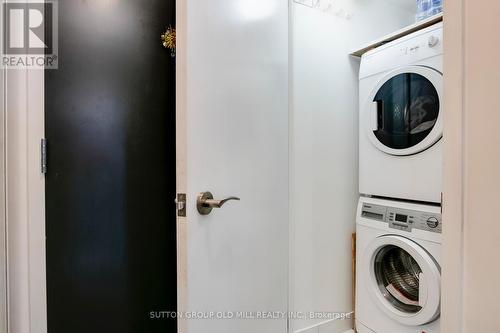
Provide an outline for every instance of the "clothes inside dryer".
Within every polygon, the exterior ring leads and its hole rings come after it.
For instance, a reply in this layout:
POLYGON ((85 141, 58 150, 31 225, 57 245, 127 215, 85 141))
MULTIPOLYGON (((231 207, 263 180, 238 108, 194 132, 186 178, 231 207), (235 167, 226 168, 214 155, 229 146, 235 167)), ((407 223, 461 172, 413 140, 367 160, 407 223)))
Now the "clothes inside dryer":
POLYGON ((374 133, 378 140, 383 144, 388 147, 396 149, 405 149, 416 145, 426 138, 432 130, 438 119, 440 108, 438 93, 432 83, 425 76, 415 73, 403 73, 395 76, 385 82, 375 96, 374 100, 377 104, 377 128, 374 133))
POLYGON ((404 250, 394 245, 389 245, 380 249, 375 258, 374 266, 375 274, 380 290, 385 298, 396 308, 403 312, 411 314, 419 312, 422 308, 419 304, 419 293, 420 277, 422 270, 413 257, 404 250))

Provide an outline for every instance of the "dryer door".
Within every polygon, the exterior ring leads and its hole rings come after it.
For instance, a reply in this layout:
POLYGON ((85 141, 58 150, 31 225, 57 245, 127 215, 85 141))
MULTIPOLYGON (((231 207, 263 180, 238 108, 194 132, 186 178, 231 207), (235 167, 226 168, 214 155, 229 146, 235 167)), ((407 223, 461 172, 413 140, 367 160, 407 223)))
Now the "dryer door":
POLYGON ((420 66, 409 66, 391 72, 380 81, 366 101, 363 117, 365 130, 372 143, 383 152, 393 155, 410 155, 419 153, 427 149, 437 142, 442 136, 442 112, 441 108, 442 94, 442 74, 428 67, 420 66))
POLYGON ((416 326, 426 324, 436 319, 440 313, 440 267, 427 251, 415 242, 401 236, 389 235, 376 238, 368 247, 365 254, 366 261, 369 265, 369 274, 365 274, 366 278, 367 288, 373 299, 380 309, 393 319, 404 325, 416 326))

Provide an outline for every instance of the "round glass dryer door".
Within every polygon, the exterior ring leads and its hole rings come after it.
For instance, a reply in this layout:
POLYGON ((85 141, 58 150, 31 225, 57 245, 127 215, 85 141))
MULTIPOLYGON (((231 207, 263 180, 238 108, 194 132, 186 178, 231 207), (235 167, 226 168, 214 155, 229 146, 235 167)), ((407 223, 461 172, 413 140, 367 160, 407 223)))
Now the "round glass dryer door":
POLYGON ((374 90, 369 98, 365 117, 367 134, 374 145, 385 153, 396 155, 412 155, 427 149, 437 142, 442 136, 442 114, 441 109, 442 97, 442 74, 430 68, 421 66, 410 66, 392 72, 381 80, 374 90))
POLYGON ((372 297, 379 307, 388 315, 395 320, 406 325, 416 326, 426 324, 436 319, 440 312, 440 268, 433 258, 422 247, 408 239, 398 236, 390 235, 377 238, 368 248, 367 258, 369 258, 368 290, 372 293, 372 297))

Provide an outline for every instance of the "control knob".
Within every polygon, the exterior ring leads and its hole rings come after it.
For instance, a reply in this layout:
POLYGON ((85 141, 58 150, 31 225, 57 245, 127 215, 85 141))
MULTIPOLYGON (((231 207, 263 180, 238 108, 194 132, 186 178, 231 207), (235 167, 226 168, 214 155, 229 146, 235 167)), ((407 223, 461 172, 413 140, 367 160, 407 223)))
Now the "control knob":
POLYGON ((429 47, 433 47, 437 45, 439 42, 439 38, 435 36, 430 36, 428 40, 428 45, 429 47))
POLYGON ((438 227, 439 223, 438 219, 434 217, 430 217, 427 221, 427 223, 428 227, 434 229, 438 227))

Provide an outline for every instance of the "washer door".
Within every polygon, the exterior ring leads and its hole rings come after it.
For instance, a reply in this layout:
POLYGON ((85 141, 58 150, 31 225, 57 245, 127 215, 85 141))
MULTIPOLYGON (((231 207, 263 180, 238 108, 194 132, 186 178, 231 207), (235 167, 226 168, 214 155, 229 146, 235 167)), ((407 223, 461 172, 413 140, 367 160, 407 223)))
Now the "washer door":
POLYGON ((440 267, 427 251, 414 242, 406 238, 393 235, 377 237, 368 247, 365 254, 365 263, 369 265, 368 270, 369 274, 365 274, 366 278, 367 289, 375 303, 391 318, 404 325, 417 326, 426 324, 436 319, 440 313, 440 267))
POLYGON ((393 71, 383 78, 372 92, 367 101, 364 116, 365 130, 372 143, 383 152, 393 155, 410 155, 419 153, 427 149, 437 142, 442 136, 443 127, 442 122, 443 115, 441 110, 442 92, 442 74, 428 67, 418 66, 410 66, 393 71))

